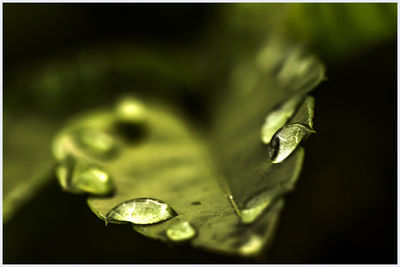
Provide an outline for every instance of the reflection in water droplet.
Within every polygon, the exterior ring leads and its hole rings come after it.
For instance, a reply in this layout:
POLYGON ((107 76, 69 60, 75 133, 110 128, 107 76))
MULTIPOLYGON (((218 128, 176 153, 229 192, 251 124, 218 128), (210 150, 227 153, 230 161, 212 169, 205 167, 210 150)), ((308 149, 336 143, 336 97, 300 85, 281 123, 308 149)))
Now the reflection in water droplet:
POLYGON ((167 229, 166 233, 168 238, 172 241, 178 242, 182 241, 186 241, 193 238, 195 236, 196 232, 195 228, 188 222, 180 222, 175 224, 174 224, 169 228, 167 229))
POLYGON ((246 204, 245 208, 241 210, 240 215, 241 217, 241 221, 246 224, 254 222, 263 212, 265 210, 269 207, 272 201, 273 197, 269 191, 267 191, 260 194, 258 194, 249 201, 246 204))
POLYGON ((269 147, 269 155, 273 163, 279 163, 286 159, 297 147, 301 141, 312 133, 315 133, 315 131, 301 124, 295 123, 286 125, 278 130, 273 137, 269 147))
POLYGON ((137 199, 133 199, 119 204, 110 210, 106 216, 106 223, 111 222, 130 222, 136 224, 152 224, 164 221, 172 218, 176 216, 177 214, 169 205, 164 202, 160 200, 148 198, 141 198, 137 199))
POLYGON ((304 96, 299 95, 292 98, 285 102, 277 108, 270 112, 266 118, 261 130, 261 138, 263 143, 268 144, 270 143, 273 136, 276 132, 279 129, 292 117, 296 109, 300 104, 304 96))
POLYGON ((252 235, 247 241, 247 242, 242 245, 239 250, 239 252, 243 255, 250 255, 258 253, 261 249, 263 245, 262 238, 257 235, 252 235))
POLYGON ((81 162, 75 162, 72 158, 68 158, 58 166, 56 170, 56 174, 59 182, 62 188, 66 191, 74 193, 89 193, 95 195, 107 195, 113 192, 114 186, 111 178, 108 173, 94 164, 89 164, 81 162))
POLYGON ((114 139, 109 135, 97 129, 91 128, 87 128, 81 129, 76 133, 76 138, 79 144, 90 153, 94 154, 98 156, 110 156, 115 154, 116 150, 116 143, 114 139))

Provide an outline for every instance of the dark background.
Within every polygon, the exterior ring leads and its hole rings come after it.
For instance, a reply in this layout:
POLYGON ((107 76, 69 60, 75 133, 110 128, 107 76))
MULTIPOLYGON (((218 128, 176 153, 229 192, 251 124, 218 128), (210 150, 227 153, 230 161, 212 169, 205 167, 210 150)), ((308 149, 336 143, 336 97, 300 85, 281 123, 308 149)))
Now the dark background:
MULTIPOLYGON (((82 197, 62 193, 54 181, 26 205, 3 228, 3 263, 242 263, 246 262, 287 263, 397 263, 397 257, 397 126, 396 106, 397 100, 397 41, 393 40, 376 45, 359 54, 337 63, 321 54, 321 60, 326 64, 328 81, 323 82, 314 93, 316 100, 315 127, 318 133, 305 143, 306 157, 303 172, 294 191, 286 197, 286 206, 283 212, 274 243, 264 256, 254 260, 246 260, 212 254, 184 246, 173 247, 147 238, 135 232, 126 225, 113 225, 107 226, 90 211, 82 197), (53 207, 57 202, 57 212, 53 207)), ((218 13, 224 5, 176 4, 131 5, 87 4, 49 5, 3 4, 3 65, 5 81, 21 66, 60 54, 99 43, 116 41, 159 42, 180 45, 191 45, 199 34, 203 34, 213 21, 218 20, 218 13)))

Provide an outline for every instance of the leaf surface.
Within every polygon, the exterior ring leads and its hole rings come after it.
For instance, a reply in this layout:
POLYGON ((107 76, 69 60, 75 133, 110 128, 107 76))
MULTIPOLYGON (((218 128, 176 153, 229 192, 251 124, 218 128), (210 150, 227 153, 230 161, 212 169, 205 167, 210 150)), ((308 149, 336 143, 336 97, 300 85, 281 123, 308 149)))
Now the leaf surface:
POLYGON ((58 124, 48 120, 29 117, 16 117, 4 116, 4 126, 3 153, 4 157, 3 166, 3 219, 6 223, 20 207, 29 201, 32 196, 45 184, 49 181, 52 176, 52 170, 54 162, 50 149, 53 136, 58 128, 58 124), (29 137, 25 136, 29 132, 29 137))
MULTIPOLYGON (((167 233, 181 225, 190 225, 197 233, 187 240, 194 246, 224 253, 246 256, 258 255, 271 240, 283 202, 281 196, 293 189, 295 182, 299 176, 304 155, 304 150, 296 145, 290 155, 282 163, 274 164, 269 155, 269 148, 262 142, 261 129, 266 116, 289 99, 305 95, 323 79, 324 70, 321 64, 313 57, 305 55, 297 48, 279 45, 280 40, 268 40, 263 51, 268 51, 273 54, 278 49, 278 57, 268 64, 261 64, 260 54, 256 54, 238 65, 232 76, 232 82, 223 93, 224 97, 222 102, 216 105, 212 126, 207 134, 202 134, 178 112, 166 105, 152 100, 145 101, 146 111, 146 119, 140 127, 129 130, 118 126, 118 117, 113 109, 105 109, 78 116, 59 134, 53 147, 61 149, 63 156, 59 157, 60 164, 67 157, 97 165, 108 172, 115 185, 115 194, 109 197, 92 196, 88 198, 88 205, 99 218, 105 220, 110 211, 121 212, 121 203, 143 199, 155 199, 167 204, 177 215, 157 223, 145 225, 139 224, 131 224, 135 230, 147 236, 167 242, 172 242, 167 233), (91 128, 109 134, 120 149, 110 158, 96 156, 78 142, 75 133, 86 128, 91 128), (255 74, 251 77, 242 74, 242 83, 249 85, 244 92, 241 87, 237 87, 237 73, 244 67, 255 74), (69 137, 60 146, 61 137, 69 137)), ((307 101, 303 101, 292 117, 306 125, 311 119, 307 101)), ((145 212, 152 212, 153 208, 149 207, 145 212)), ((126 223, 125 219, 115 223, 126 223)))

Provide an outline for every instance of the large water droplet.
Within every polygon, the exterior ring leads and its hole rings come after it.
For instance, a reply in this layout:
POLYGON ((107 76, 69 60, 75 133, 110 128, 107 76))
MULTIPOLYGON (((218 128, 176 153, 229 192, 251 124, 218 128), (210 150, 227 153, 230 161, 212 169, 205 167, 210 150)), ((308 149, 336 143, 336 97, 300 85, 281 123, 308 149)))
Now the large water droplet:
POLYGON ((175 224, 174 224, 169 228, 167 229, 166 233, 168 238, 172 241, 178 242, 185 241, 192 239, 196 234, 196 230, 195 229, 190 223, 185 221, 186 222, 179 222, 175 224))
POLYGON ((92 128, 85 128, 77 131, 76 134, 76 140, 78 141, 79 145, 83 147, 88 152, 97 156, 101 156, 106 157, 114 155, 117 150, 117 146, 115 141, 113 137, 100 130, 92 128))
POLYGON ((117 125, 122 131, 122 132, 126 133, 131 136, 135 136, 139 134, 141 130, 147 119, 147 112, 145 106, 141 102, 136 99, 132 97, 126 97, 118 102, 114 113, 116 119, 117 125))
POLYGON ((106 218, 106 223, 113 222, 130 222, 134 224, 152 224, 164 221, 172 218, 176 216, 177 214, 169 205, 164 202, 160 200, 148 198, 139 198, 137 199, 133 199, 119 204, 113 208, 107 213, 106 218))
POLYGON ((266 118, 261 130, 261 139, 263 143, 268 144, 270 143, 273 136, 276 132, 279 129, 292 117, 297 108, 300 104, 304 96, 299 96, 292 97, 292 98, 282 104, 271 112, 269 114, 266 118))
POLYGON ((114 188, 111 177, 106 171, 99 167, 95 164, 90 164, 82 162, 77 162, 70 158, 66 158, 68 159, 64 161, 56 168, 56 174, 59 182, 62 188, 66 191, 74 193, 87 193, 95 195, 108 195, 113 192, 114 188))
POLYGON ((296 123, 286 125, 278 130, 273 137, 269 146, 269 155, 273 163, 279 163, 286 159, 297 147, 304 138, 308 136, 312 133, 315 133, 315 131, 306 126, 296 123))

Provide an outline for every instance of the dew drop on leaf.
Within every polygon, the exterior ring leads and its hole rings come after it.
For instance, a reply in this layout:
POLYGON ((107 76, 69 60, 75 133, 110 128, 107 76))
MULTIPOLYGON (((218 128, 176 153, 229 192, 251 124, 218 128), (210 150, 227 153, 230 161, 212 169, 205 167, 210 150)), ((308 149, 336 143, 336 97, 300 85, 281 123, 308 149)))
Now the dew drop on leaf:
POLYGON ((88 152, 97 156, 106 157, 114 155, 117 150, 117 146, 115 141, 113 137, 102 131, 97 129, 91 128, 85 128, 77 131, 75 135, 76 135, 76 140, 81 147, 88 152))
POLYGON ((272 201, 272 198, 268 192, 264 193, 258 194, 254 197, 246 204, 245 208, 240 211, 241 221, 246 224, 248 224, 254 222, 270 205, 272 201))
POLYGON ((121 222, 130 222, 134 224, 152 224, 161 222, 172 218, 176 216, 177 214, 168 204, 160 200, 148 198, 138 198, 123 202, 114 207, 107 213, 106 218, 106 223, 121 222))
POLYGON ((269 114, 266 118, 261 130, 261 139, 263 143, 268 144, 270 143, 272 138, 276 131, 286 124, 286 123, 293 115, 296 109, 300 104, 304 96, 299 95, 294 97, 293 97, 288 100, 276 108, 271 112, 269 114))
POLYGON ((62 165, 57 166, 56 170, 56 174, 58 181, 60 185, 64 190, 68 191, 68 183, 69 177, 68 179, 69 172, 68 167, 64 164, 60 164, 62 165))
POLYGON ((244 208, 241 209, 239 214, 241 218, 242 223, 247 224, 253 223, 258 218, 271 207, 277 198, 281 197, 284 194, 293 189, 293 185, 294 181, 287 181, 276 185, 270 188, 264 190, 256 194, 245 202, 244 208))
POLYGON ((269 155, 273 163, 279 163, 286 159, 297 147, 303 139, 310 135, 311 133, 315 133, 315 131, 306 126, 298 123, 293 123, 284 126, 277 131, 273 137, 269 146, 269 155))
POLYGON ((263 246, 263 242, 262 238, 257 235, 253 234, 240 248, 239 251, 241 254, 245 256, 254 254, 260 251, 262 246, 263 246))
POLYGON ((71 182, 71 185, 78 190, 95 195, 107 195, 111 193, 114 189, 113 183, 111 178, 108 172, 99 167, 95 165, 91 164, 78 163, 74 171, 71 182))
POLYGON ((74 193, 87 193, 95 195, 108 195, 113 192, 114 186, 111 178, 109 174, 104 170, 96 165, 96 164, 80 162, 76 162, 70 158, 68 158, 59 165, 56 170, 56 174, 61 187, 66 191, 74 193))
POLYGON ((305 56, 300 49, 294 49, 285 60, 280 70, 277 75, 277 77, 282 87, 283 86, 288 86, 294 84, 299 84, 299 82, 303 80, 307 73, 309 73, 317 63, 316 59, 312 56, 305 56))
POLYGON ((145 106, 138 100, 132 97, 125 97, 118 102, 114 112, 115 119, 119 128, 125 133, 131 136, 136 136, 141 129, 145 123, 147 119, 147 112, 145 106))
POLYGON ((188 222, 184 221, 186 222, 179 222, 175 224, 174 224, 166 230, 167 237, 172 241, 177 242, 186 241, 191 239, 196 235, 196 231, 194 227, 188 222))

